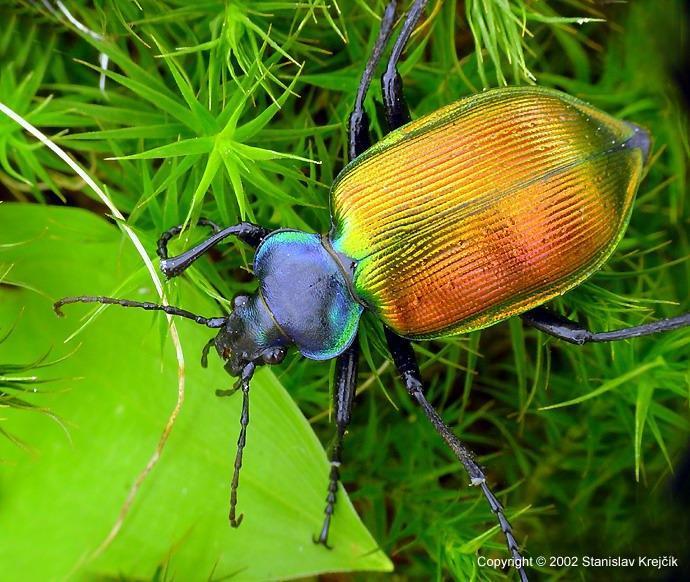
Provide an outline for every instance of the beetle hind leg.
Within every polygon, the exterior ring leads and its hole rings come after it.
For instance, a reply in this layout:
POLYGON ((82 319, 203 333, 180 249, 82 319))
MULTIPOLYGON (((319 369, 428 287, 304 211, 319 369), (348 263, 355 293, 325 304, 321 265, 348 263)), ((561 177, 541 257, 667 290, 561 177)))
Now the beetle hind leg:
POLYGON ((582 345, 586 343, 598 343, 623 340, 655 334, 690 326, 690 312, 672 318, 659 320, 646 324, 619 329, 606 332, 592 332, 582 325, 543 307, 539 307, 531 310, 521 315, 522 319, 529 325, 543 332, 573 344, 582 345))
POLYGON ((407 14, 400 33, 396 40, 390 55, 386 69, 381 79, 385 116, 389 131, 396 129, 411 120, 409 109, 404 96, 402 79, 397 69, 397 65, 408 42, 426 5, 429 0, 415 0, 407 14))
POLYGON ((355 392, 358 365, 359 347, 357 337, 351 345, 337 360, 334 388, 334 412, 337 431, 330 459, 330 470, 324 521, 319 535, 313 537, 314 543, 322 545, 330 549, 328 538, 331 522, 337 498, 338 484, 340 480, 340 468, 342 460, 342 445, 345 433, 351 418, 351 413, 355 392))
POLYGON ((366 64, 359 83, 355 101, 349 120, 348 133, 348 150, 349 160, 353 160, 370 147, 371 143, 369 132, 369 119, 364 109, 364 101, 369 88, 376 68, 381 58, 383 52, 388 42, 394 25, 397 0, 391 0, 387 5, 384 11, 378 36, 371 54, 366 64))
MULTIPOLYGON (((372 80, 374 73, 389 40, 394 26, 398 0, 390 0, 386 7, 382 18, 380 31, 359 83, 356 99, 349 119, 348 138, 348 147, 349 161, 353 160, 370 147, 369 120, 364 108, 364 101, 372 80)), ((395 42, 384 73, 381 78, 385 117, 389 132, 410 121, 410 113, 404 97, 402 80, 397 70, 397 65, 428 0, 415 0, 407 13, 400 33, 395 42)))
POLYGON ((484 473, 477 461, 474 453, 462 443, 443 421, 437 412, 425 397, 420 371, 410 341, 395 334, 385 327, 387 343, 396 366, 408 392, 420 406, 436 431, 442 438, 463 465, 469 476, 472 485, 480 487, 498 521, 521 581, 526 582, 527 576, 524 567, 525 561, 521 556, 519 547, 502 505, 495 496, 489 487, 484 473))

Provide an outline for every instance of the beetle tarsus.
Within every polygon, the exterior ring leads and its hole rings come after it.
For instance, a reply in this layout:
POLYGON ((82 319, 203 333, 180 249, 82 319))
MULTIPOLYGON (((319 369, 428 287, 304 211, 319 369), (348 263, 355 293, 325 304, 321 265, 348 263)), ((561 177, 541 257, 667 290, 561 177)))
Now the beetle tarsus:
MULTIPOLYGON (((247 244, 255 248, 270 234, 270 230, 249 222, 243 222, 221 229, 214 224, 214 234, 207 239, 177 256, 173 257, 167 257, 167 239, 164 238, 167 234, 160 238, 158 252, 160 259, 160 269, 167 278, 172 278, 180 275, 198 259, 222 241, 231 236, 235 236, 247 244)), ((167 232, 173 232, 181 227, 176 227, 167 232)))
POLYGON ((244 514, 242 513, 236 518, 233 512, 231 512, 229 516, 230 525, 234 528, 238 528, 241 524, 243 520, 244 514))
POLYGON ((522 580, 527 581, 526 573, 522 564, 524 560, 520 553, 519 546, 516 539, 513 534, 511 525, 505 515, 503 506, 498 500, 484 480, 480 485, 493 513, 495 514, 505 538, 509 550, 516 566, 515 566, 522 580))
POLYGON ((236 518, 237 498, 237 493, 239 485, 240 470, 241 470, 243 458, 243 452, 246 442, 246 435, 249 422, 249 393, 250 381, 253 375, 256 365, 252 362, 248 362, 242 371, 239 383, 243 394, 242 410, 240 418, 240 431, 237 443, 237 447, 231 484, 230 505, 229 517, 230 523, 233 528, 239 527, 243 518, 243 513, 236 518))
MULTIPOLYGON (((168 252, 167 245, 170 240, 182 232, 184 225, 179 225, 169 229, 160 235, 157 245, 157 255, 162 259, 168 259, 168 252)), ((209 226, 214 234, 220 231, 221 227, 209 220, 201 217, 197 222, 197 226, 209 226)))
MULTIPOLYGON (((337 490, 340 477, 339 472, 339 462, 331 461, 331 470, 329 476, 329 481, 328 492, 326 498, 325 516, 321 532, 318 537, 313 537, 314 543, 320 544, 329 549, 333 549, 327 543, 332 517, 334 511, 337 498, 337 490)), ((338 450, 334 455, 339 457, 340 443, 343 437, 339 435, 338 450)))
POLYGON ((208 355, 210 350, 213 346, 215 342, 215 338, 211 338, 205 345, 202 351, 200 361, 202 368, 207 368, 208 364, 208 355))
POLYGON ((321 545, 328 550, 332 550, 334 547, 328 544, 328 535, 330 527, 331 515, 327 515, 323 525, 321 533, 317 537, 316 535, 312 536, 312 540, 314 544, 321 545))

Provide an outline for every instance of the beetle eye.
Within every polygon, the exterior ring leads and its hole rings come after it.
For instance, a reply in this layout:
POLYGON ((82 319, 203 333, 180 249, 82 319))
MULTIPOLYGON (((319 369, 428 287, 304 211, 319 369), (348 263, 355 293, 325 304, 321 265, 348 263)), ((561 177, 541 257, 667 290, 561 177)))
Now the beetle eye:
POLYGON ((236 308, 246 305, 249 299, 249 296, 243 294, 239 294, 234 297, 233 302, 233 306, 236 308))
POLYGON ((286 349, 278 347, 280 348, 275 348, 265 351, 262 355, 263 361, 267 364, 274 365, 280 363, 284 358, 286 354, 286 349))

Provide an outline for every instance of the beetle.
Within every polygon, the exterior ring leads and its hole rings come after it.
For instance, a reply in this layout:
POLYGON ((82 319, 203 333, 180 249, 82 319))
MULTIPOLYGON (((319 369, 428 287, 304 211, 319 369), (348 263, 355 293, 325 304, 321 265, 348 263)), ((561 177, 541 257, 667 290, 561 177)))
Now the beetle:
POLYGON ((99 296, 65 297, 54 304, 58 313, 66 303, 100 303, 155 310, 190 319, 219 332, 204 349, 203 360, 214 346, 243 396, 240 433, 232 480, 229 519, 233 527, 239 526, 243 516, 237 514, 237 492, 247 432, 250 382, 257 366, 280 364, 290 346, 312 360, 336 359, 334 401, 336 436, 332 451, 323 528, 313 540, 326 547, 339 481, 344 436, 351 417, 359 357, 358 326, 365 309, 381 320, 390 353, 407 391, 483 493, 497 519, 521 580, 527 580, 519 546, 501 504, 492 492, 474 453, 450 430, 427 399, 411 342, 461 334, 516 316, 542 332, 574 344, 622 340, 690 326, 690 313, 648 324, 596 333, 542 306, 581 283, 604 264, 623 236, 651 147, 650 133, 633 123, 618 120, 564 93, 537 87, 513 87, 491 90, 461 100, 412 122, 397 65, 428 0, 414 0, 401 25, 381 80, 387 136, 372 146, 364 100, 396 24, 397 1, 388 2, 372 53, 362 73, 348 127, 348 162, 331 187, 331 230, 323 235, 288 229, 271 230, 247 221, 224 228, 203 220, 214 231, 211 237, 178 256, 170 257, 166 245, 184 229, 179 225, 163 233, 157 247, 162 272, 169 278, 181 275, 194 262, 226 238, 236 237, 255 249, 254 274, 259 284, 256 294, 235 297, 231 314, 208 319, 177 307, 99 296))

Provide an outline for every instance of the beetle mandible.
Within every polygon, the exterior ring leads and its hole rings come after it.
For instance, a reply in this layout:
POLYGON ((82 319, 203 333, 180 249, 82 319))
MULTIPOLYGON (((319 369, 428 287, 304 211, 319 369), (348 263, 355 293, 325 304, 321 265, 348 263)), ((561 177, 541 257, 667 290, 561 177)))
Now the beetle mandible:
MULTIPOLYGON (((510 87, 482 92, 412 122, 396 66, 428 0, 415 0, 404 17, 381 80, 388 135, 372 147, 364 99, 396 23, 396 0, 387 4, 375 46, 362 74, 348 128, 348 163, 331 188, 331 230, 324 235, 285 229, 271 230, 246 222, 222 229, 204 220, 214 231, 211 237, 177 257, 168 257, 167 243, 183 229, 176 226, 162 235, 157 246, 163 274, 176 277, 214 246, 233 235, 256 249, 253 269, 260 286, 254 295, 236 297, 231 314, 208 319, 175 307, 97 296, 64 297, 54 305, 57 313, 65 303, 92 302, 163 311, 220 330, 203 352, 214 346, 243 394, 241 428, 231 487, 230 522, 236 528, 243 517, 237 514, 237 491, 247 428, 250 379, 258 365, 280 363, 291 346, 314 361, 336 358, 334 405, 336 428, 323 527, 313 541, 327 546, 339 479, 343 438, 351 416, 359 356, 358 324, 365 309, 380 318, 391 355, 408 392, 469 474, 471 484, 480 487, 505 536, 511 556, 521 565, 520 549, 500 502, 492 493, 474 453, 458 439, 427 400, 411 341, 449 336, 480 329, 516 315, 540 331, 575 344, 616 341, 690 326, 690 314, 598 334, 541 306, 581 283, 603 265, 622 237, 651 147, 651 136, 637 125, 617 120, 571 96, 538 87, 510 87)), ((524 566, 518 566, 520 579, 527 580, 524 566)))

